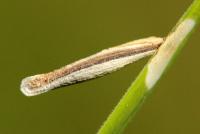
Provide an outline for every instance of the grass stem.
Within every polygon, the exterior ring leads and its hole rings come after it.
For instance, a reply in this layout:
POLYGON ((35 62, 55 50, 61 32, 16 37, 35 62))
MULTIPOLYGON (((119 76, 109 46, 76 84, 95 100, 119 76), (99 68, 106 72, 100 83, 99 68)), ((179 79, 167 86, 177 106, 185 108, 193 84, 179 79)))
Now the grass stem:
POLYGON ((191 5, 180 19, 177 24, 172 30, 166 38, 165 42, 163 44, 159 49, 157 53, 150 60, 145 66, 136 79, 129 88, 125 94, 117 105, 113 111, 108 117, 98 132, 98 134, 120 134, 124 129, 128 123, 135 114, 142 103, 151 91, 154 86, 163 75, 163 74, 172 62, 173 60, 180 51, 183 46, 185 45, 191 34, 196 28, 196 27, 199 23, 200 19, 200 0, 194 0, 192 4, 191 5))

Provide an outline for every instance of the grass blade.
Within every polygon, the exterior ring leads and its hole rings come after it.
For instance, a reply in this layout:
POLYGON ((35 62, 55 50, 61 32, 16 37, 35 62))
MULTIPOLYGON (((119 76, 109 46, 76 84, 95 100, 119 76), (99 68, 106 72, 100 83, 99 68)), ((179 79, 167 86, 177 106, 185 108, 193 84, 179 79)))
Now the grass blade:
POLYGON ((98 132, 98 134, 120 134, 124 129, 128 123, 135 114, 136 112, 150 92, 152 92, 152 89, 154 86, 163 75, 163 74, 171 64, 174 59, 179 53, 181 49, 186 43, 192 33, 196 28, 196 27, 199 23, 200 19, 200 0, 194 0, 190 7, 188 9, 181 18, 176 25, 169 34, 166 39, 164 43, 159 49, 159 50, 157 54, 153 56, 140 73, 136 79, 129 88, 125 94, 117 105, 113 111, 108 117, 98 132))

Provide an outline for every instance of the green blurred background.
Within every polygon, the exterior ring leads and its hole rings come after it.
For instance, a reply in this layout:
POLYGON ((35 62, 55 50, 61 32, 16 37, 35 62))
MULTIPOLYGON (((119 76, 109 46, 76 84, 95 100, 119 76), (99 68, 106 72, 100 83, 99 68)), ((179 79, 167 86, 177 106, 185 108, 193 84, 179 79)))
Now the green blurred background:
MULTIPOLYGON (((131 83, 145 64, 148 59, 143 60, 128 66, 121 70, 101 78, 87 82, 63 88, 34 97, 26 97, 21 93, 19 88, 21 79, 27 76, 50 71, 79 59, 90 55, 103 49, 136 39, 151 36, 165 36, 169 32, 193 0, 85 0, 7 0, 0 2, 0 15, 1 19, 0 24, 0 48, 1 52, 0 57, 1 64, 0 68, 1 72, 0 109, 0 134, 92 134, 96 133, 100 126, 112 110, 131 83)), ((189 134, 200 133, 200 91, 199 72, 200 64, 199 60, 200 38, 200 33, 198 30, 192 37, 178 58, 175 63, 157 85, 154 92, 148 99, 136 116, 125 130, 125 134, 189 134)))

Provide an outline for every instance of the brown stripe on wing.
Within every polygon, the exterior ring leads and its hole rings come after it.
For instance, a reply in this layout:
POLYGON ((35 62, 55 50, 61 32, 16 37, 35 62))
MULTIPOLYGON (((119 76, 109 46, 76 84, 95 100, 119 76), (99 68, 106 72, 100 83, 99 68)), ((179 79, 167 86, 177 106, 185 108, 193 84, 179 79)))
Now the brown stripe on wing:
POLYGON ((34 79, 29 83, 29 87, 34 90, 34 88, 38 88, 47 84, 57 79, 70 74, 79 70, 81 70, 89 67, 95 65, 104 63, 111 60, 122 58, 128 56, 134 55, 140 53, 149 51, 154 50, 160 46, 161 44, 153 44, 146 47, 142 47, 137 49, 131 48, 130 48, 123 50, 116 50, 112 52, 105 53, 104 55, 98 55, 99 53, 96 54, 92 56, 91 57, 93 58, 88 58, 88 60, 81 60, 77 62, 75 63, 77 64, 72 64, 68 65, 49 73, 43 74, 42 74, 34 79))

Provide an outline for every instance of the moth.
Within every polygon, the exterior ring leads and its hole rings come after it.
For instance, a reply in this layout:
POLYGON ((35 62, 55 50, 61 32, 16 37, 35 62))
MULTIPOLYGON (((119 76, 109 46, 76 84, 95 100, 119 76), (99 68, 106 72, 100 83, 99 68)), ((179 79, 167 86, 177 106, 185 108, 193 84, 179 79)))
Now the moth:
POLYGON ((164 39, 159 37, 149 37, 147 38, 141 39, 133 41, 114 47, 103 50, 93 55, 70 64, 55 70, 51 72, 27 77, 22 80, 21 85, 21 91, 27 96, 31 96, 38 95, 45 92, 64 86, 66 86, 80 82, 99 77, 117 70, 127 65, 145 57, 155 54, 162 43, 163 43, 164 39))

